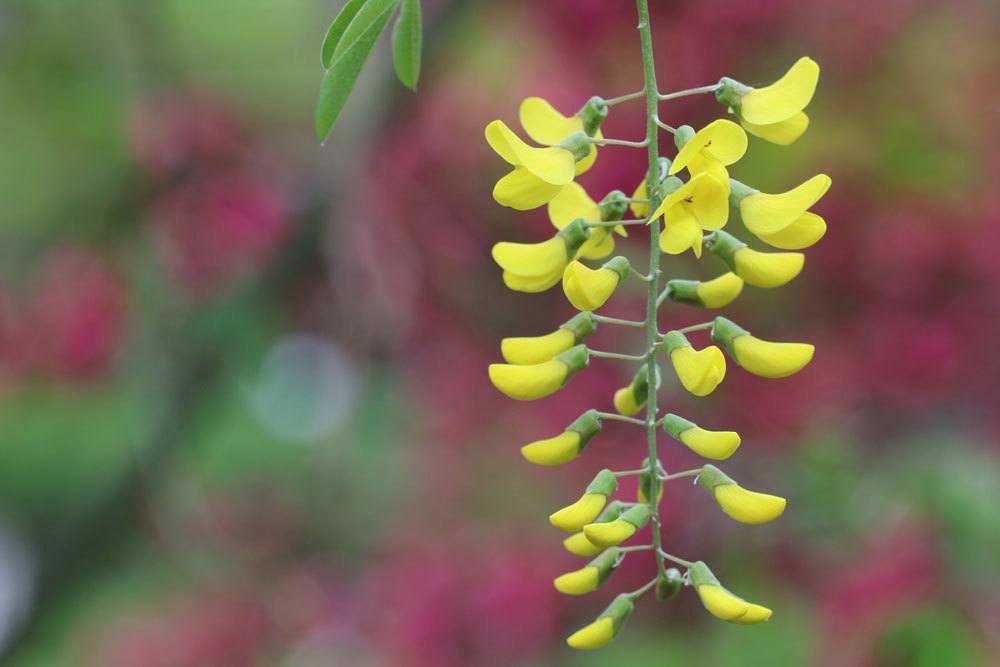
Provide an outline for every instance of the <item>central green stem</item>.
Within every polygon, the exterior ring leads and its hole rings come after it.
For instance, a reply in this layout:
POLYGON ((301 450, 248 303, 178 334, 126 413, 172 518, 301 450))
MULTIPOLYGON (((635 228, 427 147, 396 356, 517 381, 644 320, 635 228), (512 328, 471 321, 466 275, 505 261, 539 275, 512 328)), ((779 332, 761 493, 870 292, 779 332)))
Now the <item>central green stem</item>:
MULTIPOLYGON (((658 240, 661 222, 656 218, 650 222, 650 246, 649 277, 645 326, 647 349, 650 353, 646 365, 648 393, 647 401, 646 422, 648 446, 648 462, 651 471, 657 471, 657 419, 656 362, 653 350, 658 341, 657 314, 661 255, 658 240)), ((637 5, 644 73, 644 92, 646 103, 648 168, 646 178, 646 185, 650 214, 659 206, 661 198, 659 193, 658 134, 657 124, 659 94, 655 73, 648 0, 637 0, 637 5)), ((665 576, 665 564, 662 552, 658 493, 649 489, 648 500, 651 517, 653 542, 659 576, 665 576)))

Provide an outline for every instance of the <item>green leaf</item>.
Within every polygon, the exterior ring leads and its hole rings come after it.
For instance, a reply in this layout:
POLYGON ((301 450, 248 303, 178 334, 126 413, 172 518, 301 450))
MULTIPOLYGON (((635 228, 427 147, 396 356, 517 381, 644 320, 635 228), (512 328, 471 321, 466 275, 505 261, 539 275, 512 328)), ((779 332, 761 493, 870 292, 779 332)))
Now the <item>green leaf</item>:
POLYGON ((324 69, 328 69, 331 65, 336 47, 340 42, 345 30, 357 14, 359 10, 366 0, 348 0, 331 24, 324 39, 321 49, 321 62, 324 69))
POLYGON ((415 90, 419 76, 421 61, 422 33, 422 24, 420 0, 403 0, 400 15, 394 27, 392 35, 393 58, 395 70, 400 81, 409 89, 415 90))
MULTIPOLYGON (((381 19, 386 11, 390 12, 398 6, 400 0, 365 0, 364 4, 347 26, 339 42, 334 49, 331 61, 331 65, 347 51, 356 42, 365 34, 370 26, 381 19)), ((384 20, 388 21, 388 17, 384 20)))
POLYGON ((335 50, 331 65, 324 76, 320 89, 315 121, 315 130, 320 141, 324 141, 332 129, 352 89, 363 66, 378 39, 385 30, 398 1, 369 0, 368 4, 358 13, 346 30, 335 50), (364 14, 369 7, 376 4, 384 7, 381 13, 372 17, 364 14), (360 21, 364 25, 364 29, 356 28, 360 21))

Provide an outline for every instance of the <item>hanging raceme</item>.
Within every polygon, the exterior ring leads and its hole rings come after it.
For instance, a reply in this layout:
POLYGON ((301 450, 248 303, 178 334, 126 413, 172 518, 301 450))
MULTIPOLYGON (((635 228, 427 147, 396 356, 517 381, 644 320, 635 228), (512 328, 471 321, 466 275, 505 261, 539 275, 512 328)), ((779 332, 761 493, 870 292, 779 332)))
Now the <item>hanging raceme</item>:
POLYGON ((692 477, 727 516, 746 525, 775 521, 785 511, 785 498, 746 489, 713 464, 670 473, 660 457, 658 430, 701 457, 717 461, 730 459, 742 445, 736 431, 707 429, 678 414, 660 412, 661 364, 669 364, 683 390, 701 398, 723 388, 729 357, 738 368, 765 378, 782 378, 803 369, 813 357, 813 345, 760 339, 725 317, 660 333, 657 314, 664 301, 717 310, 737 300, 746 286, 771 289, 785 285, 804 269, 804 250, 826 234, 826 222, 814 210, 831 185, 830 177, 819 173, 784 193, 768 194, 729 175, 751 146, 746 132, 781 145, 795 141, 810 124, 804 112, 815 90, 820 68, 810 58, 802 58, 772 85, 754 89, 726 76, 713 85, 660 94, 654 70, 647 0, 637 0, 644 80, 642 90, 611 99, 591 97, 575 115, 566 116, 541 97, 528 97, 520 105, 519 118, 531 146, 498 119, 486 126, 486 141, 511 168, 493 189, 496 202, 522 211, 544 205, 557 234, 542 243, 499 242, 491 252, 506 285, 517 292, 544 292, 559 283, 572 307, 581 311, 553 330, 536 336, 504 338, 500 348, 505 361, 489 366, 489 379, 502 393, 519 400, 541 399, 559 390, 590 363, 631 362, 631 380, 557 433, 521 446, 523 458, 539 466, 562 466, 581 459, 588 448, 600 447, 600 433, 610 420, 642 429, 644 446, 637 470, 601 469, 576 500, 548 516, 552 526, 569 533, 562 542, 569 554, 590 560, 556 576, 553 585, 566 595, 584 595, 605 586, 624 559, 651 556, 656 568, 650 581, 634 591, 619 594, 597 618, 568 637, 570 647, 591 650, 612 641, 634 609, 634 600, 652 590, 659 601, 668 600, 685 587, 694 589, 709 614, 734 623, 751 624, 768 620, 772 610, 741 598, 724 587, 704 562, 686 560, 664 550, 660 507, 665 482, 692 477), (628 198, 618 189, 598 200, 573 179, 596 164, 599 146, 644 149, 647 175, 628 198), (660 105, 681 96, 712 93, 738 121, 713 119, 696 131, 691 125, 670 126, 660 120, 660 105), (646 134, 640 141, 603 137, 599 127, 616 105, 642 99, 646 106, 646 134), (643 330, 641 353, 631 354, 589 347, 600 325, 628 327, 643 330), (623 255, 611 257, 616 248, 615 232, 624 237, 629 226, 648 227, 650 264, 643 274, 623 255), (646 291, 646 316, 640 320, 619 319, 597 312, 634 282, 646 291), (711 265, 704 278, 671 277, 661 289, 662 254, 679 255, 688 250, 711 265), (621 478, 637 476, 636 503, 617 498, 621 478), (744 240, 725 230, 732 213, 754 237, 744 240), (660 155, 660 131, 673 134, 674 157, 660 155), (648 543, 628 544, 649 525, 652 529, 648 543))

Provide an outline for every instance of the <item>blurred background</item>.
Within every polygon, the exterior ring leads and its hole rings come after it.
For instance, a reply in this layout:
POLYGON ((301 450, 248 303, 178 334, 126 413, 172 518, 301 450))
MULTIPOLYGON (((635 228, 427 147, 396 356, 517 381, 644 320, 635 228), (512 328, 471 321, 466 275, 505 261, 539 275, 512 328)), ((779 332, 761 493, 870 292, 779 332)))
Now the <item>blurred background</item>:
MULTIPOLYGON (((735 368, 711 398, 691 400, 667 377, 662 402, 708 427, 739 430, 745 445, 724 467, 748 487, 788 496, 790 510, 776 524, 752 528, 728 521, 702 492, 683 483, 667 485, 665 539, 670 552, 706 560, 729 588, 776 609, 765 627, 735 627, 709 618, 689 590, 667 605, 645 598, 613 649, 570 655, 562 638, 601 611, 613 594, 648 580, 650 560, 632 556, 602 591, 578 600, 557 596, 551 578, 578 565, 545 521, 602 467, 637 468, 645 448, 631 424, 609 424, 577 463, 551 471, 533 468, 518 455, 520 444, 556 433, 589 406, 604 409, 635 369, 600 359, 555 397, 524 405, 505 399, 486 381, 486 364, 499 358, 500 337, 547 333, 573 313, 558 289, 532 296, 506 291, 487 251, 496 240, 538 240, 552 234, 543 209, 519 215, 492 202, 491 187, 505 169, 483 141, 482 128, 494 117, 515 125, 521 98, 541 94, 569 115, 591 95, 616 96, 642 87, 633 4, 593 0, 426 2, 425 68, 416 96, 395 83, 385 43, 369 63, 330 142, 320 148, 311 134, 320 42, 339 0, 3 1, 0 13, 0 665, 125 667, 394 666, 688 665, 953 666, 1000 664, 1000 354, 1000 192, 998 4, 984 0, 653 1, 654 35, 662 91, 709 84, 726 74, 753 85, 775 80, 799 55, 812 55, 824 68, 808 134, 788 149, 755 140, 733 175, 765 191, 783 191, 822 170, 835 184, 818 208, 830 225, 796 282, 778 291, 748 290, 726 313, 762 337, 817 343, 815 362, 783 382, 755 379, 735 368)), ((596 198, 639 182, 646 158, 634 149, 608 147, 582 181, 596 198)), ((699 126, 723 114, 712 98, 700 96, 662 105, 665 122, 699 126)), ((605 125, 605 136, 636 139, 642 132, 641 103, 616 106, 605 125)), ((607 314, 640 318, 644 294, 633 284, 617 294, 607 314)), ((672 258, 667 277, 714 277, 720 265, 672 258)), ((671 305, 662 310, 661 329, 706 320, 694 307, 671 305)), ((631 332, 602 327, 594 347, 632 351, 631 332)), ((696 458, 665 438, 661 455, 668 470, 693 466, 696 458)), ((636 237, 618 247, 639 258, 647 243, 636 237)))

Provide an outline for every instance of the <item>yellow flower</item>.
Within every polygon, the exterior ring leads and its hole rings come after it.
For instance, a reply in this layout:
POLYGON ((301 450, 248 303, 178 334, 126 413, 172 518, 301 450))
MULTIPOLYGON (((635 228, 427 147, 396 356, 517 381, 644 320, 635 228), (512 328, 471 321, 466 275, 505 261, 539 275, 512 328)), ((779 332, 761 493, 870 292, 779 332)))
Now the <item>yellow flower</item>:
MULTIPOLYGON (((547 210, 550 220, 557 229, 561 229, 577 219, 592 223, 621 219, 621 215, 611 219, 610 214, 615 213, 620 209, 609 204, 616 199, 625 197, 616 191, 609 194, 601 204, 596 203, 578 183, 573 182, 569 184, 554 198, 548 204, 547 210)), ((590 238, 580 247, 579 256, 586 259, 601 259, 612 253, 616 244, 609 227, 600 226, 591 228, 590 238)), ((616 225, 614 231, 624 237, 628 235, 623 225, 616 225)), ((619 212, 624 214, 624 205, 619 212)))
POLYGON ((744 600, 725 589, 704 562, 699 561, 690 566, 689 571, 692 585, 696 590, 703 605, 711 614, 722 620, 742 624, 753 624, 763 622, 769 619, 772 613, 770 609, 744 600))
MULTIPOLYGON (((692 175, 708 172, 728 180, 728 174, 724 168, 738 161, 745 154, 748 141, 744 130, 738 125, 728 120, 719 119, 712 122, 694 134, 684 143, 667 173, 672 176, 687 167, 692 175)), ((676 137, 684 139, 679 131, 676 137)))
POLYGON ((575 459, 583 450, 596 433, 601 429, 601 422, 596 410, 589 410, 571 423, 563 433, 551 438, 535 441, 522 447, 521 452, 525 459, 537 465, 554 466, 565 464, 575 459))
POLYGON ((550 515, 549 520, 552 525, 567 532, 575 532, 596 519, 601 512, 608 498, 617 488, 617 481, 613 472, 607 469, 603 469, 597 474, 580 499, 550 515))
MULTIPOLYGON (((548 101, 539 97, 528 97, 522 103, 519 110, 519 119, 524 130, 533 141, 546 146, 556 146, 578 132, 586 132, 585 122, 580 114, 567 117, 555 109, 548 101)), ((575 172, 578 176, 590 169, 597 157, 597 147, 591 144, 588 154, 576 163, 575 172)), ((593 136, 602 137, 600 131, 595 129, 593 136)), ((604 116, 607 113, 605 105, 604 116)))
POLYGON ((565 269, 562 280, 564 293, 571 304, 580 311, 593 311, 602 307, 614 292, 621 280, 627 276, 629 271, 629 261, 620 255, 605 263, 600 269, 594 270, 577 261, 571 262, 565 269))
POLYGON ((726 368, 725 359, 720 348, 712 346, 696 351, 681 332, 671 331, 664 336, 661 346, 667 353, 677 376, 686 390, 700 398, 708 395, 724 380, 726 368))
POLYGON ((741 293, 745 282, 734 273, 728 272, 712 280, 704 281, 673 279, 667 282, 667 296, 675 302, 684 303, 710 308, 721 308, 735 300, 741 293))
POLYGON ((786 377, 799 371, 811 361, 815 349, 813 345, 804 343, 786 343, 765 341, 751 335, 746 330, 724 317, 717 317, 712 327, 712 338, 725 346, 730 355, 741 367, 758 376, 769 378, 779 378, 786 377))
POLYGON ((506 338, 501 341, 501 351, 504 359, 508 364, 527 365, 542 363, 580 343, 595 331, 596 323, 590 313, 579 313, 551 333, 535 337, 520 337, 506 338))
POLYGON ((795 252, 762 252, 751 249, 744 243, 726 232, 719 230, 705 237, 705 247, 711 252, 721 258, 738 277, 748 284, 764 288, 773 288, 786 284, 800 273, 804 265, 804 254, 795 252))
POLYGON ((489 376, 492 383, 502 392, 508 396, 517 400, 533 400, 546 397, 560 389, 573 374, 587 365, 588 359, 587 349, 580 345, 562 353, 551 360, 539 364, 529 365, 491 364, 489 368, 489 376))
POLYGON ((701 456, 716 460, 723 460, 731 456, 741 444, 741 439, 738 433, 731 431, 710 431, 702 428, 690 421, 673 414, 668 414, 663 418, 662 423, 665 430, 673 437, 701 456))
POLYGON ((665 252, 671 254, 679 254, 691 248, 697 257, 701 257, 702 237, 702 230, 719 230, 727 223, 729 210, 728 197, 728 187, 714 175, 710 173, 699 173, 687 183, 682 185, 666 196, 650 219, 663 215, 664 219, 664 227, 659 238, 660 247, 665 252))
POLYGON ((794 223, 824 196, 832 182, 829 176, 820 173, 791 190, 780 194, 769 194, 751 190, 749 194, 740 198, 739 205, 741 217, 747 229, 759 237, 780 232, 794 223))
POLYGON ((586 557, 594 556, 602 552, 603 548, 595 545, 588 540, 581 530, 569 536, 563 540, 563 544, 567 551, 575 555, 586 557))
POLYGON ((752 89, 744 94, 739 101, 739 114, 741 119, 756 125, 769 125, 789 120, 808 106, 814 94, 818 81, 820 69, 817 63, 809 57, 802 57, 777 81, 770 85, 759 89, 752 89))
POLYGON ((532 293, 547 290, 560 280, 567 264, 571 261, 582 244, 589 236, 589 231, 583 221, 577 221, 565 227, 549 240, 538 243, 524 243, 500 242, 494 245, 492 251, 493 260, 503 269, 503 280, 510 289, 532 293))
MULTIPOLYGON (((613 398, 613 403, 617 412, 625 416, 634 416, 645 404, 648 397, 647 368, 642 367, 635 374, 629 385, 616 391, 613 398)), ((655 378, 656 388, 659 389, 660 381, 658 365, 655 369, 655 378)))
POLYGON ((583 527, 584 536, 597 547, 609 547, 618 545, 625 541, 646 525, 649 518, 649 505, 635 505, 624 512, 617 519, 607 522, 589 523, 583 527))
POLYGON ((710 492, 723 511, 732 518, 743 523, 756 525, 769 522, 779 517, 786 507, 786 500, 780 497, 746 490, 713 465, 704 465, 698 477, 698 483, 705 489, 710 492))
POLYGON ((806 212, 782 230, 771 233, 757 233, 758 238, 771 246, 786 250, 797 250, 806 248, 816 243, 825 235, 827 228, 825 221, 822 217, 811 212, 806 212))
POLYGON ((515 168, 498 181, 493 192, 494 199, 502 205, 521 210, 529 210, 547 203, 561 191, 563 187, 573 180, 575 173, 575 155, 566 148, 553 146, 542 148, 530 146, 523 141, 501 121, 495 119, 486 128, 485 135, 488 143, 499 156, 515 168))
POLYGON ((567 638, 567 643, 570 647, 578 649, 594 649, 603 646, 615 638, 623 625, 632 613, 634 606, 630 595, 622 593, 618 595, 595 621, 582 628, 567 638))
POLYGON ((594 591, 606 580, 622 560, 622 555, 617 549, 613 548, 603 552, 582 568, 559 576, 554 581, 554 586, 559 592, 570 595, 582 595, 594 591))

